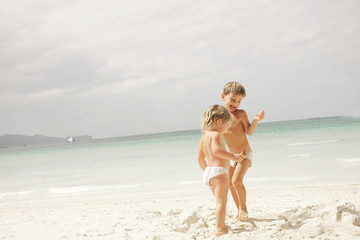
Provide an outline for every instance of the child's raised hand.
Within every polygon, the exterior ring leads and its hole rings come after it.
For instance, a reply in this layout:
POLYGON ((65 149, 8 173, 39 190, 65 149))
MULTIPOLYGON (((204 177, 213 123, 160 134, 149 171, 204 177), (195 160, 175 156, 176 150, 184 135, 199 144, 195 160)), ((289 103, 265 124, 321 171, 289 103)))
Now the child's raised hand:
POLYGON ((259 121, 264 119, 265 115, 265 113, 263 109, 262 111, 258 113, 256 117, 254 119, 259 121))

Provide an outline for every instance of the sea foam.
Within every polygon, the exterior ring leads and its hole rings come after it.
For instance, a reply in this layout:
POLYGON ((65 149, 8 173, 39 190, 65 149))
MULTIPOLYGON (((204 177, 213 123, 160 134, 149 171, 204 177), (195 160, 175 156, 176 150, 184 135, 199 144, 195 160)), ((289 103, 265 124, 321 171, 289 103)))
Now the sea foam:
POLYGON ((113 190, 118 190, 122 189, 135 188, 146 184, 130 184, 128 185, 117 185, 97 186, 80 186, 66 187, 52 188, 48 188, 47 191, 51 194, 76 194, 90 192, 97 192, 113 190))
POLYGON ((298 146, 313 145, 328 144, 332 143, 336 143, 340 140, 333 139, 335 140, 326 140, 320 141, 310 142, 306 142, 290 143, 286 145, 290 146, 298 146))
POLYGON ((285 155, 286 157, 291 158, 306 157, 310 157, 314 155, 311 153, 304 153, 302 154, 293 154, 285 155))
POLYGON ((0 199, 10 197, 15 197, 29 195, 33 193, 33 191, 20 191, 18 192, 8 192, 0 193, 0 199))
POLYGON ((360 163, 360 158, 356 158, 357 157, 353 158, 346 158, 338 159, 338 162, 349 163, 360 163))
POLYGON ((308 176, 304 177, 272 177, 254 178, 249 178, 244 181, 253 182, 262 182, 260 183, 269 182, 295 182, 301 181, 299 182, 310 181, 318 178, 321 176, 308 176))

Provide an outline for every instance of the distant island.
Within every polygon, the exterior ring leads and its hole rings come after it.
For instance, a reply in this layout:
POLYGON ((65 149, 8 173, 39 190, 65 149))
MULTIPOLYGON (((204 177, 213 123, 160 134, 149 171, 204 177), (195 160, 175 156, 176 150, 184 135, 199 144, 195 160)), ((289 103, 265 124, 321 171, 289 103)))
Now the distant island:
MULTIPOLYGON (((68 140, 71 136, 68 136, 64 138, 52 137, 37 135, 32 136, 20 135, 6 134, 2 136, 0 136, 0 148, 12 147, 17 146, 38 145, 48 144, 63 143, 67 142, 68 140)), ((75 140, 75 142, 89 142, 92 140, 92 136, 84 135, 82 136, 72 136, 75 140)))

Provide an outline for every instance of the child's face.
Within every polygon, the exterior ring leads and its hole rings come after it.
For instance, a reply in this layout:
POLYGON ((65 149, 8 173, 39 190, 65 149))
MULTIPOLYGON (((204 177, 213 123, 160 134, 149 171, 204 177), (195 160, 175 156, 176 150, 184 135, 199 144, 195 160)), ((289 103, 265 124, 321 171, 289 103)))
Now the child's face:
POLYGON ((242 101, 243 97, 242 95, 230 93, 231 94, 226 95, 222 94, 222 96, 221 96, 224 102, 224 106, 231 112, 235 111, 240 105, 241 101, 242 101))

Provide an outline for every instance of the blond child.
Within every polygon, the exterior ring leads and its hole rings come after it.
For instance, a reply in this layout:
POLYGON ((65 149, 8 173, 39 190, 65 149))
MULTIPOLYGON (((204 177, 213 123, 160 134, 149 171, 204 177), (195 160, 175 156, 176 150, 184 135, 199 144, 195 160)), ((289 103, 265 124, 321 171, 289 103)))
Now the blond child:
POLYGON ((237 208, 237 219, 242 220, 246 220, 248 217, 248 212, 246 202, 246 190, 243 181, 245 175, 248 169, 252 164, 252 151, 248 141, 246 135, 252 135, 255 131, 259 121, 264 119, 265 114, 262 110, 254 119, 250 125, 246 111, 238 108, 241 102, 246 96, 245 88, 239 82, 228 82, 224 87, 221 97, 227 110, 229 111, 232 118, 232 123, 228 130, 224 135, 225 140, 229 150, 235 153, 245 152, 245 159, 241 163, 231 162, 231 166, 229 170, 230 188, 231 193, 237 208))
POLYGON ((231 127, 231 116, 227 109, 220 105, 213 105, 207 109, 203 115, 202 134, 199 145, 198 158, 199 165, 203 170, 203 178, 207 186, 209 186, 215 197, 216 202, 215 217, 216 226, 215 235, 218 236, 228 233, 228 226, 225 225, 225 220, 227 197, 229 186, 228 170, 230 165, 230 159, 240 163, 243 159, 241 154, 234 154, 227 151, 222 136, 227 130, 230 125, 231 127))

